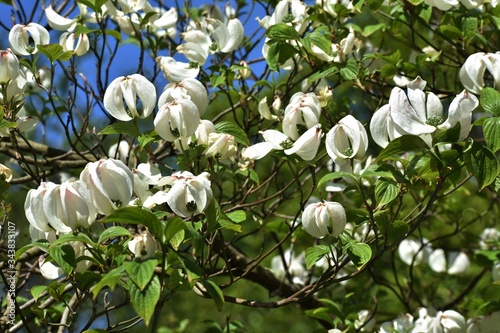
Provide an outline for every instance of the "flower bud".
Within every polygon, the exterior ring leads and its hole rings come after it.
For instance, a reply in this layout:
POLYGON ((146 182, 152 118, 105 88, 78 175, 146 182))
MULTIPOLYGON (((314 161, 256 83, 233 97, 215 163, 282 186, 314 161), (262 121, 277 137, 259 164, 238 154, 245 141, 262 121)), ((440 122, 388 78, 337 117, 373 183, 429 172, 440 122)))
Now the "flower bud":
POLYGON ((346 225, 346 214, 344 208, 340 203, 328 201, 324 201, 322 202, 309 204, 304 210, 302 214, 302 225, 307 232, 314 237, 321 239, 327 235, 338 236, 344 229, 346 225))
POLYGON ((27 219, 31 226, 42 232, 48 232, 53 230, 50 224, 49 220, 46 216, 44 212, 43 205, 43 201, 44 197, 49 189, 58 185, 51 182, 42 182, 37 189, 30 189, 27 194, 24 205, 25 213, 27 219))
POLYGON ((251 74, 251 70, 248 64, 243 60, 241 62, 240 60, 240 65, 244 67, 243 68, 239 70, 240 77, 243 79, 247 79, 251 74))
POLYGON ((132 75, 119 77, 112 81, 106 90, 103 100, 104 106, 110 115, 119 120, 128 121, 136 117, 145 118, 151 114, 156 104, 156 91, 154 86, 150 81, 140 74, 132 74, 132 75), (137 99, 140 99, 142 106, 142 110, 138 109, 137 99))
POLYGON ((18 76, 20 72, 19 61, 17 57, 10 49, 0 50, 0 83, 5 83, 9 81, 14 80, 18 76))
POLYGON ((157 249, 157 244, 155 238, 149 231, 145 231, 140 234, 135 235, 134 239, 133 239, 128 243, 128 247, 130 251, 134 254, 135 258, 140 258, 138 259, 145 260, 154 257, 157 249))
POLYGON ((1 179, 8 183, 9 182, 12 180, 13 174, 12 170, 6 166, 0 163, 0 179, 1 179))
POLYGON ((269 107, 267 103, 267 97, 265 97, 261 99, 258 104, 258 110, 261 117, 268 120, 272 120, 277 119, 277 116, 272 114, 271 113, 269 107))
POLYGON ((86 183, 91 193, 93 202, 99 213, 106 215, 111 213, 116 209, 122 206, 126 206, 129 202, 132 196, 134 179, 131 171, 122 161, 113 159, 101 159, 101 160, 88 163, 80 175, 80 179, 86 183))

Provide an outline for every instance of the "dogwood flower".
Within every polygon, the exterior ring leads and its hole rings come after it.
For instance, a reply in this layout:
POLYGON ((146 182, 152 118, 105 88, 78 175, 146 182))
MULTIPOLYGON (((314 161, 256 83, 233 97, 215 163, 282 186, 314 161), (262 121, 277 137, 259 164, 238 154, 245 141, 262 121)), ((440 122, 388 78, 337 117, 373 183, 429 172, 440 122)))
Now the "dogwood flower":
POLYGON ((339 235, 344 229, 346 225, 346 214, 342 205, 338 202, 324 201, 322 202, 309 204, 304 210, 302 214, 302 224, 305 230, 312 236, 320 239, 324 237, 328 234, 334 236, 339 235))
POLYGON ((6 86, 6 90, 5 88, 2 94, 0 91, 0 98, 3 102, 8 103, 12 101, 24 101, 24 94, 27 85, 27 81, 24 73, 20 70, 19 74, 14 79, 9 81, 6 86))
POLYGON ((6 83, 9 81, 14 80, 18 76, 20 72, 19 61, 16 55, 12 51, 12 50, 8 48, 5 50, 0 50, 0 84, 6 83))
POLYGON ((284 150, 285 154, 289 155, 296 154, 306 161, 312 160, 316 155, 323 135, 322 133, 321 124, 317 124, 316 126, 310 128, 297 139, 293 144, 291 148, 284 150))
POLYGON ((348 115, 343 118, 327 133, 325 142, 328 155, 329 155, 336 164, 345 164, 350 159, 362 159, 364 156, 368 148, 368 137, 364 126, 356 119, 352 115, 348 115))
POLYGON ((191 64, 176 61, 173 57, 157 57, 156 61, 160 67, 166 79, 170 82, 179 82, 183 80, 188 78, 193 79, 197 76, 200 70, 199 67, 194 68, 189 65, 191 64))
POLYGON ((83 181, 78 180, 76 181, 64 181, 61 185, 49 186, 43 198, 43 211, 47 219, 52 227, 59 232, 63 233, 67 233, 75 231, 79 228, 88 228, 95 220, 97 213, 89 190, 83 181))
POLYGON ((27 194, 24 205, 25 215, 27 219, 31 226, 42 232, 48 232, 53 231, 50 222, 50 218, 45 215, 44 209, 43 200, 48 190, 52 188, 58 186, 54 183, 50 182, 43 182, 35 189, 30 189, 27 194))
POLYGON ((475 96, 464 91, 455 97, 449 106, 447 118, 445 118, 442 104, 438 97, 432 93, 425 94, 424 89, 427 82, 418 77, 409 83, 407 89, 407 95, 402 89, 398 87, 393 88, 389 99, 389 103, 380 108, 373 116, 370 123, 370 131, 375 142, 382 147, 386 147, 391 140, 406 134, 419 136, 423 139, 430 145, 432 140, 431 134, 438 130, 442 131, 453 127, 459 122, 461 126, 459 141, 463 140, 468 134, 470 129, 471 113, 479 104, 478 100, 475 96))
MULTIPOLYGON (((331 60, 338 63, 343 62, 346 60, 348 54, 352 53, 356 47, 358 50, 360 46, 360 41, 356 39, 354 30, 351 27, 348 36, 342 39, 339 44, 332 44, 332 52, 337 55, 331 60)), ((330 59, 326 61, 331 61, 330 59)))
POLYGON ((184 38, 184 43, 178 46, 177 49, 178 52, 184 54, 189 61, 196 63, 200 66, 204 65, 207 59, 210 54, 210 49, 212 42, 209 35, 205 32, 200 30, 190 30, 180 35, 184 38))
POLYGON ((432 308, 419 308, 419 316, 410 332, 415 333, 423 332, 446 333, 454 333, 465 332, 466 328, 466 322, 463 316, 459 313, 453 310, 437 311, 432 308))
POLYGON ((167 12, 158 7, 153 8, 147 1, 144 10, 145 12, 150 15, 150 21, 152 27, 156 28, 154 32, 156 36, 161 37, 165 35, 169 36, 171 38, 175 38, 177 34, 177 30, 176 26, 178 19, 178 13, 175 7, 171 7, 167 12))
POLYGON ((165 87, 163 92, 160 96, 158 100, 158 108, 165 104, 179 99, 190 99, 197 107, 200 116, 205 112, 208 106, 209 102, 208 95, 206 90, 204 86, 199 80, 187 78, 178 83, 171 83, 166 86, 165 87))
POLYGON ((415 265, 415 266, 427 261, 432 249, 428 242, 425 238, 417 240, 407 238, 407 239, 402 240, 398 248, 398 253, 401 260, 407 265, 415 265))
POLYGON ((490 249, 492 250, 497 248, 500 241, 500 232, 498 229, 494 228, 485 228, 482 232, 480 236, 480 238, 479 245, 481 249, 490 249))
POLYGON ((89 39, 86 34, 80 34, 78 38, 74 33, 64 32, 60 37, 59 44, 63 47, 63 51, 68 51, 73 52, 74 55, 79 56, 83 55, 89 51, 90 47, 89 39))
POLYGON ((73 32, 75 28, 79 21, 87 15, 87 6, 80 3, 76 3, 79 9, 79 15, 72 19, 63 16, 56 12, 52 6, 52 5, 47 6, 44 11, 47 21, 52 29, 59 31, 73 32))
POLYGON ((376 322, 374 317, 372 313, 368 310, 362 310, 357 313, 358 318, 354 321, 354 327, 362 332, 372 332, 376 322))
POLYGON ((114 159, 102 159, 95 162, 89 162, 80 175, 80 180, 84 181, 89 189, 92 197, 92 200, 98 212, 105 215, 112 213, 115 209, 128 204, 132 196, 134 179, 131 171, 122 161, 114 159))
POLYGON ((104 106, 110 115, 119 120, 124 121, 129 121, 136 117, 145 118, 151 114, 156 104, 156 91, 154 86, 150 81, 140 74, 134 74, 127 76, 120 76, 112 81, 106 90, 103 100, 104 106), (141 108, 138 104, 138 98, 142 104, 141 108))
POLYGON ((435 249, 429 256, 428 262, 431 269, 436 272, 441 273, 445 272, 451 275, 455 275, 463 273, 467 270, 470 265, 470 261, 467 255, 463 252, 456 251, 452 251, 445 253, 443 249, 435 249))
POLYGON ((50 43, 50 36, 47 30, 42 26, 36 23, 31 22, 26 25, 18 24, 14 25, 11 29, 8 36, 10 47, 13 52, 19 55, 28 55, 37 53, 38 51, 37 45, 46 45, 50 43), (33 44, 29 43, 31 38, 32 43, 33 44))
POLYGON ((154 125, 155 129, 162 138, 170 142, 174 141, 180 137, 189 137, 195 133, 200 121, 200 116, 199 111, 195 103, 189 99, 177 99, 177 100, 167 103, 160 107, 158 112, 154 120, 154 125))
POLYGON ((402 314, 398 316, 399 317, 391 321, 385 322, 381 324, 379 333, 383 333, 404 332, 408 332, 413 326, 413 319, 414 319, 412 315, 407 313, 408 314, 402 314))
POLYGON ((205 172, 195 177, 191 172, 183 171, 185 172, 175 172, 170 176, 166 177, 159 182, 158 186, 171 185, 171 187, 167 193, 167 202, 174 213, 182 217, 189 217, 195 214, 202 213, 208 206, 212 200, 213 194, 209 178, 209 173, 205 172))
POLYGON ((495 89, 500 89, 500 52, 494 53, 488 53, 481 52, 470 55, 462 66, 459 73, 460 79, 465 88, 469 91, 476 94, 480 94, 482 89, 485 85, 484 77, 487 71, 492 76, 495 89))
MULTIPOLYGON (((44 259, 40 263, 40 272, 43 277, 47 279, 52 280, 56 279, 65 273, 61 268, 50 261, 44 259)), ((89 245, 85 244, 86 243, 75 241, 77 242, 69 242, 69 245, 74 249, 75 259, 83 256, 92 257, 92 253, 88 248, 89 245)), ((76 267, 74 267, 73 272, 83 272, 89 268, 92 264, 92 261, 88 260, 81 260, 77 262, 76 267)))
POLYGON ((430 6, 438 8, 438 9, 443 11, 447 11, 453 7, 459 5, 459 1, 457 0, 424 0, 425 3, 430 6))
POLYGON ((210 133, 208 139, 208 146, 209 146, 205 152, 205 156, 212 157, 222 160, 233 157, 237 152, 237 146, 235 141, 234 136, 224 133, 210 133))
POLYGON ((240 20, 236 18, 231 19, 226 23, 216 19, 208 18, 206 20, 207 24, 207 28, 215 42, 218 51, 225 53, 229 53, 237 49, 241 44, 244 38, 244 28, 240 20))
POLYGON ((262 158, 267 155, 270 151, 275 150, 284 150, 288 143, 290 146, 292 143, 286 135, 276 130, 267 130, 259 133, 264 137, 265 142, 258 143, 249 147, 242 149, 242 155, 243 159, 257 160, 262 158))
POLYGON ((279 255, 272 258, 271 261, 271 269, 278 279, 285 279, 288 275, 292 277, 292 282, 296 284, 304 284, 307 277, 307 271, 305 268, 305 257, 303 252, 297 255, 290 249, 284 250, 283 256, 279 255))
POLYGON ((266 16, 262 19, 256 18, 259 24, 266 29, 278 23, 285 23, 295 28, 295 29, 300 35, 304 32, 307 27, 308 21, 307 7, 303 1, 297 0, 280 0, 276 5, 275 10, 271 16, 266 16))
POLYGON ((301 131, 309 129, 318 124, 321 112, 321 104, 319 98, 313 93, 306 93, 298 92, 291 97, 290 102, 285 109, 282 127, 283 129, 283 133, 293 140, 298 140, 301 131))
POLYGON ((178 150, 183 151, 188 147, 192 148, 196 146, 203 145, 209 145, 209 137, 211 133, 215 133, 216 131, 215 125, 210 121, 205 119, 201 119, 199 124, 193 136, 185 137, 180 137, 174 141, 174 145, 178 150))
POLYGON ((128 246, 129 250, 134 254, 135 258, 140 258, 138 259, 145 260, 150 258, 154 258, 157 247, 158 249, 157 243, 153 235, 149 231, 145 231, 136 235, 133 239, 129 241, 128 246))

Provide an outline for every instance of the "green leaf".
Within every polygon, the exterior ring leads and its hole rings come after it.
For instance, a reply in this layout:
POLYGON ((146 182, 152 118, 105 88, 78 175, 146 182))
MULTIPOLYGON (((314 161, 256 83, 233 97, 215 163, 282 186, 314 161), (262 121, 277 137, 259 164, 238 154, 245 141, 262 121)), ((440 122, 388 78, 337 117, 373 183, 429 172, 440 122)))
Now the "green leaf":
POLYGON ((476 177, 480 190, 484 188, 494 182, 499 172, 499 163, 494 153, 488 148, 476 142, 473 142, 472 146, 466 155, 468 162, 467 166, 469 171, 476 177))
POLYGON ((484 266, 489 266, 499 261, 500 261, 500 250, 478 250, 474 255, 477 263, 484 266))
POLYGON ((176 233, 172 238, 171 236, 170 242, 171 246, 176 250, 177 250, 184 240, 185 236, 185 230, 180 230, 180 231, 176 233))
POLYGON ((312 74, 308 79, 308 83, 311 83, 316 81, 317 80, 331 76, 339 72, 339 69, 333 65, 325 70, 312 74))
POLYGON ((389 159, 393 159, 399 155, 411 151, 416 151, 425 149, 429 149, 428 145, 420 137, 409 135, 405 135, 391 141, 380 153, 377 158, 377 161, 383 161, 389 159))
POLYGON ((356 79, 359 73, 359 68, 357 63, 355 59, 354 58, 350 58, 347 62, 345 67, 341 68, 340 70, 340 74, 344 80, 352 80, 356 79))
POLYGON ((492 118, 488 118, 484 120, 483 126, 483 130, 485 139, 487 146, 491 149, 494 154, 500 149, 500 117, 494 117, 492 118))
POLYGON ((26 245, 16 251, 14 259, 16 262, 25 252, 34 247, 38 247, 47 252, 50 244, 48 240, 44 239, 41 239, 26 245))
POLYGON ((136 312, 144 321, 147 327, 151 318, 155 310, 158 301, 160 297, 161 289, 159 278, 155 276, 148 285, 143 290, 139 289, 135 283, 129 283, 129 293, 132 306, 136 312))
POLYGON ((375 184, 375 196, 377 203, 377 207, 383 206, 388 204, 399 196, 399 187, 397 183, 392 180, 385 178, 378 178, 375 184))
POLYGON ((76 260, 75 253, 73 247, 69 244, 65 244, 61 246, 51 246, 49 249, 49 254, 54 261, 63 271, 67 276, 71 273, 74 267, 76 267, 76 260))
POLYGON ((63 244, 71 242, 83 242, 83 243, 91 245, 92 247, 96 247, 96 245, 86 234, 79 232, 77 233, 72 233, 66 234, 61 236, 50 245, 50 247, 58 246, 59 244, 63 244))
POLYGON ((397 220, 390 223, 387 221, 377 221, 377 224, 384 235, 386 240, 386 245, 390 246, 394 244, 399 244, 399 241, 404 238, 408 230, 408 226, 403 220, 397 220))
POLYGON ((306 249, 305 254, 306 267, 309 269, 319 260, 324 257, 324 256, 330 252, 330 248, 328 246, 324 245, 319 245, 317 246, 311 247, 306 249))
POLYGON ((222 218, 221 217, 218 221, 218 223, 222 229, 226 229, 231 230, 238 232, 242 232, 242 228, 240 224, 237 224, 228 219, 222 218))
POLYGON ((326 175, 321 178, 317 186, 320 187, 327 183, 327 182, 340 178, 348 178, 353 180, 357 183, 357 178, 353 174, 346 172, 340 171, 336 171, 338 172, 333 172, 326 175))
POLYGON ((279 23, 269 27, 269 28, 266 32, 266 36, 270 39, 282 41, 293 40, 297 40, 301 37, 300 36, 296 30, 291 26, 284 23, 279 23))
POLYGON ((270 69, 275 71, 279 71, 279 66, 282 65, 292 57, 298 53, 299 51, 289 44, 284 42, 277 42, 275 43, 270 43, 270 48, 269 46, 267 61, 270 69))
POLYGON ((136 225, 138 224, 142 224, 147 227, 152 234, 161 242, 164 243, 164 239, 163 224, 154 214, 139 207, 123 207, 112 212, 111 214, 99 221, 102 223, 109 223, 132 224, 136 225))
POLYGON ((128 122, 117 122, 110 125, 105 128, 96 135, 124 134, 131 135, 131 136, 138 137, 141 135, 135 123, 130 121, 128 122))
POLYGON ((41 294, 47 290, 47 285, 36 285, 32 287, 31 286, 30 293, 33 297, 36 303, 41 294))
POLYGON ((224 304, 224 296, 222 291, 217 284, 209 280, 202 280, 201 282, 207 291, 214 301, 217 309, 218 311, 222 311, 224 304))
POLYGON ((315 31, 308 34, 304 37, 302 41, 303 43, 310 53, 312 53, 312 46, 314 45, 316 46, 326 53, 329 54, 331 53, 331 41, 325 37, 325 35, 321 33, 315 31))
POLYGON ((102 244, 107 239, 119 237, 126 236, 131 238, 132 236, 130 231, 120 226, 113 226, 104 230, 99 237, 98 242, 98 244, 102 244))
POLYGON ((250 142, 244 130, 242 129, 236 124, 232 122, 220 122, 215 125, 217 133, 223 133, 232 135, 237 142, 246 145, 250 146, 250 142))
POLYGON ((370 260, 372 255, 372 251, 369 245, 364 243, 358 242, 354 242, 349 243, 346 250, 350 259, 357 268, 360 269, 367 264, 370 260))
POLYGON ((177 217, 167 221, 165 227, 165 233, 164 243, 168 243, 169 242, 181 231, 185 230, 186 228, 186 222, 181 219, 177 217))
POLYGON ((468 43, 473 39, 475 35, 478 30, 478 19, 479 18, 470 16, 468 17, 464 17, 462 20, 462 35, 465 39, 466 43, 468 43))
POLYGON ((240 223, 245 221, 246 219, 246 212, 242 210, 235 210, 237 211, 230 212, 225 215, 233 222, 236 223, 240 223))
POLYGON ((106 0, 77 0, 77 3, 79 3, 87 6, 97 13, 101 13, 101 7, 108 1, 106 0))
POLYGON ((365 26, 363 30, 362 34, 364 37, 368 37, 372 34, 385 27, 386 27, 386 24, 384 23, 377 23, 379 24, 369 25, 365 26))
POLYGON ((57 44, 48 44, 46 45, 38 45, 36 46, 40 52, 46 56, 52 64, 56 62, 57 60, 64 61, 69 60, 73 54, 73 52, 69 51, 63 51, 63 49, 61 45, 57 44))
POLYGON ((124 270, 124 266, 119 266, 110 271, 105 275, 102 278, 92 289, 93 299, 95 300, 101 290, 105 287, 109 287, 112 292, 116 286, 121 280, 121 278, 125 276, 124 270))
POLYGON ((137 286, 142 292, 144 289, 150 281, 154 274, 154 270, 158 263, 157 259, 147 259, 149 260, 140 261, 136 260, 123 262, 123 265, 130 278, 137 286))
POLYGON ((145 133, 138 136, 138 139, 139 145, 141 149, 145 147, 148 143, 153 142, 160 139, 160 137, 156 131, 155 130, 151 130, 146 132, 145 133))
POLYGON ((490 87, 484 87, 481 92, 480 103, 480 104, 484 110, 485 111, 489 113, 493 114, 493 116, 498 117, 500 116, 500 92, 499 92, 494 89, 490 87))

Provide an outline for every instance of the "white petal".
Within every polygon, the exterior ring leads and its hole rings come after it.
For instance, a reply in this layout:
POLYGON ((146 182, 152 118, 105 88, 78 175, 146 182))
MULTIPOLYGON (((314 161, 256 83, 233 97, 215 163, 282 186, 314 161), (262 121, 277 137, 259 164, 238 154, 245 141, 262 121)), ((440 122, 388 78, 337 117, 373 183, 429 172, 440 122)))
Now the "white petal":
POLYGON ((59 267, 55 265, 51 262, 45 262, 45 261, 40 264, 40 272, 41 274, 45 279, 54 280, 64 274, 63 270, 59 267))
POLYGON ((429 265, 432 270, 436 272, 441 273, 446 272, 446 266, 447 266, 445 253, 443 249, 436 249, 430 254, 429 259, 429 265))
POLYGON ((243 159, 258 160, 262 158, 268 154, 274 147, 272 143, 268 142, 262 142, 243 149, 242 151, 242 155, 243 159))
POLYGON ((56 12, 54 10, 50 4, 44 11, 47 19, 47 21, 52 28, 59 31, 69 31, 73 29, 76 24, 75 20, 67 18, 62 16, 56 12))

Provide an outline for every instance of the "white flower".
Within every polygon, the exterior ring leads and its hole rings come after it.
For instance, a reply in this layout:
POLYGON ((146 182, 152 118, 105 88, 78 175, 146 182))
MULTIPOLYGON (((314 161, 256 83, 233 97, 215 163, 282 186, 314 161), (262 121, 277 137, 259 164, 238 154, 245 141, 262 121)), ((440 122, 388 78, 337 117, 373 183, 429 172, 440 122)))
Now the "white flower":
POLYGON ((424 238, 420 240, 408 239, 404 239, 400 244, 398 248, 398 252, 401 260, 407 265, 418 265, 422 263, 422 262, 426 262, 432 250, 431 246, 429 244, 427 239, 424 238))
POLYGON ((226 24, 217 19, 207 18, 206 20, 207 24, 207 28, 215 42, 217 46, 217 50, 224 53, 229 53, 237 49, 241 44, 244 38, 244 28, 240 20, 236 18, 230 19, 226 24))
POLYGON ((174 141, 180 137, 189 137, 194 134, 200 122, 200 116, 199 111, 195 103, 189 99, 177 99, 177 100, 167 103, 160 107, 158 112, 154 120, 154 125, 155 129, 162 138, 170 142, 174 141))
POLYGON ((302 224, 305 230, 312 236, 320 239, 324 237, 328 234, 334 236, 339 235, 344 229, 346 225, 346 214, 344 208, 340 203, 328 201, 324 201, 322 202, 309 204, 304 210, 302 214, 302 224))
POLYGON ((160 67, 164 75, 168 81, 173 82, 179 82, 185 79, 189 78, 194 79, 198 74, 200 70, 199 67, 194 68, 190 67, 190 64, 176 61, 173 57, 158 57, 156 60, 160 67))
POLYGON ((167 202, 174 213, 182 217, 189 217, 195 214, 202 213, 208 206, 212 200, 213 194, 209 178, 209 174, 205 172, 195 177, 191 172, 183 171, 185 172, 176 172, 160 181, 159 185, 171 185, 170 189, 167 193, 167 202))
POLYGON ((352 11, 354 10, 354 6, 352 2, 352 0, 316 0, 316 5, 321 6, 324 10, 326 12, 334 17, 337 17, 337 13, 335 11, 335 5, 340 4, 348 9, 352 11))
POLYGON ((274 13, 270 16, 267 16, 262 19, 256 18, 260 25, 266 29, 278 23, 285 23, 289 25, 294 27, 297 32, 303 33, 307 27, 308 21, 307 7, 303 1, 297 0, 280 0, 276 5, 274 13))
POLYGON ((114 159, 102 159, 98 161, 88 163, 80 175, 80 179, 86 183, 91 193, 93 202, 98 212, 105 215, 112 213, 115 209, 128 204, 132 196, 134 180, 132 172, 122 161, 114 159))
POLYGON ((362 310, 357 313, 358 317, 354 322, 354 326, 356 329, 360 329, 361 332, 372 332, 376 322, 374 317, 372 313, 368 310, 362 310))
POLYGON ((297 140, 300 135, 300 131, 310 129, 318 124, 321 112, 321 103, 318 97, 313 93, 309 93, 305 94, 301 92, 298 92, 291 97, 290 102, 285 109, 282 128, 283 128, 283 133, 293 140, 297 140))
POLYGON ((127 140, 122 140, 110 146, 108 150, 108 156, 112 158, 121 160, 122 162, 126 164, 131 168, 135 167, 136 163, 136 157, 134 156, 133 149, 131 149, 130 145, 127 140))
MULTIPOLYGON (((56 279, 64 273, 62 269, 49 261, 43 260, 40 264, 40 272, 44 278, 52 280, 56 279)), ((69 242, 74 251, 75 259, 77 259, 82 256, 92 257, 92 253, 88 250, 88 245, 82 242, 69 242)), ((82 272, 88 269, 92 265, 92 261, 88 260, 81 260, 77 262, 76 267, 74 267, 73 272, 82 272)))
POLYGON ((385 322, 381 325, 379 333, 386 333, 403 332, 407 332, 412 328, 413 324, 413 316, 410 315, 412 314, 402 314, 398 316, 398 318, 388 322, 385 322))
POLYGON ((234 136, 224 133, 209 133, 208 147, 209 146, 205 152, 205 156, 209 157, 213 157, 222 160, 229 158, 235 155, 237 151, 237 146, 235 141, 234 136))
POLYGON ((109 113, 115 118, 122 121, 129 121, 136 117, 145 118, 151 114, 156 104, 156 91, 154 86, 150 81, 140 74, 134 74, 127 76, 121 76, 112 81, 106 90, 103 100, 104 106, 109 113), (138 108, 138 98, 143 106, 138 108))
POLYGON ((332 52, 337 55, 333 59, 334 62, 344 62, 349 54, 353 52, 355 45, 359 50, 360 44, 359 46, 360 41, 356 39, 354 31, 351 27, 348 36, 342 39, 339 44, 332 44, 332 52))
POLYGON ((463 252, 453 251, 449 251, 446 255, 443 249, 435 249, 429 256, 428 262, 431 269, 436 272, 441 273, 447 272, 445 273, 452 275, 460 274, 466 271, 470 265, 470 261, 467 255, 463 252))
POLYGON ((10 47, 15 54, 22 55, 28 55, 37 53, 38 51, 37 45, 46 45, 50 43, 50 36, 47 30, 42 26, 36 23, 31 22, 26 25, 17 24, 13 26, 9 33, 9 39, 10 47), (30 44, 30 39, 32 40, 33 44, 30 44))
POLYGON ((267 97, 265 97, 261 99, 258 104, 258 109, 259 113, 262 118, 270 120, 274 120, 278 118, 276 115, 271 114, 270 108, 269 107, 267 103, 267 97))
POLYGON ((120 5, 122 9, 125 13, 136 12, 143 9, 147 2, 147 0, 118 0, 118 4, 120 5))
POLYGON ((30 223, 29 228, 29 232, 32 243, 38 240, 46 240, 50 243, 54 242, 57 238, 57 234, 55 230, 51 229, 50 231, 42 231, 35 227, 30 223))
POLYGON ((173 143, 178 150, 183 151, 188 148, 193 148, 194 146, 205 145, 209 145, 209 137, 211 133, 215 133, 216 131, 215 125, 210 121, 205 119, 201 119, 197 128, 193 136, 185 137, 180 137, 173 143))
POLYGON ((20 71, 18 75, 6 85, 5 95, 0 92, 0 99, 5 103, 12 101, 22 101, 24 98, 24 94, 27 85, 27 81, 24 72, 20 71))
POLYGON ((66 181, 59 185, 49 187, 43 197, 43 211, 47 219, 52 227, 59 232, 66 233, 75 231, 79 228, 88 228, 95 220, 97 214, 89 191, 86 185, 83 181, 78 180, 76 181, 66 181))
POLYGON ((58 186, 54 183, 50 182, 42 182, 37 189, 30 189, 27 194, 24 205, 25 213, 27 219, 31 226, 42 232, 48 232, 53 231, 53 228, 51 227, 49 218, 45 216, 43 205, 43 199, 49 189, 53 187, 58 186))
POLYGON ((89 40, 86 34, 80 34, 78 38, 74 33, 64 32, 60 37, 59 44, 63 47, 63 51, 68 51, 73 52, 74 55, 79 56, 83 55, 89 51, 90 45, 89 40))
POLYGON ((294 142, 292 147, 283 151, 288 155, 296 154, 306 161, 309 161, 315 158, 323 135, 322 132, 321 125, 317 124, 316 126, 310 128, 303 134, 294 142))
POLYGON ((0 50, 0 84, 5 83, 9 81, 14 80, 20 73, 19 61, 16 55, 8 48, 5 50, 0 50))
POLYGON ((158 100, 158 106, 159 108, 163 105, 169 102, 172 102, 179 99, 190 99, 197 107, 200 116, 205 112, 208 106, 209 102, 208 95, 206 90, 203 84, 199 81, 195 79, 187 78, 178 83, 170 83, 165 87, 163 92, 160 96, 158 100))
POLYGON ((189 61, 196 63, 200 66, 204 65, 207 59, 210 54, 210 47, 212 42, 209 36, 206 32, 199 30, 190 30, 181 34, 185 42, 176 48, 178 52, 184 54, 189 61))
POLYGON ((129 250, 134 254, 135 258, 140 258, 141 260, 145 260, 154 257, 157 249, 157 243, 153 235, 149 231, 145 231, 140 234, 135 235, 134 239, 130 240, 128 244, 129 250))
POLYGON ((350 159, 362 159, 364 156, 368 148, 368 137, 365 129, 361 123, 351 115, 347 115, 338 122, 326 135, 326 148, 328 154, 336 164, 345 164, 350 159))
POLYGON ((389 99, 389 103, 380 108, 373 116, 370 123, 370 131, 375 142, 382 147, 386 147, 391 140, 406 134, 420 136, 430 145, 433 138, 429 135, 437 130, 445 130, 453 127, 459 122, 461 126, 459 141, 463 140, 469 132, 470 126, 471 112, 480 104, 475 96, 464 91, 460 94, 456 96, 449 106, 447 118, 445 119, 442 103, 436 95, 432 93, 426 94, 423 90, 427 82, 418 77, 408 84, 407 95, 401 88, 397 87, 393 88, 389 99))
POLYGON ((242 156, 244 159, 257 160, 262 158, 268 154, 272 150, 283 150, 287 143, 291 144, 291 142, 286 135, 276 130, 266 130, 261 133, 265 141, 251 146, 243 149, 242 152, 242 156))
POLYGON ((500 89, 500 52, 494 53, 488 53, 481 52, 470 55, 460 69, 460 79, 465 88, 469 91, 476 94, 480 94, 481 90, 485 86, 484 77, 487 69, 493 80, 495 89, 500 89))
MULTIPOLYGON (((178 14, 176 8, 172 6, 169 10, 162 13, 161 9, 157 9, 149 8, 152 10, 148 11, 148 15, 151 12, 155 12, 162 15, 161 16, 157 15, 153 15, 150 20, 151 24, 155 27, 159 29, 165 33, 155 31, 155 35, 162 36, 166 34, 171 38, 175 38, 177 31, 176 26, 178 19, 178 14)), ((148 3, 146 3, 145 11, 150 7, 148 3)))
POLYGON ((485 228, 481 234, 480 236, 480 240, 479 245, 481 249, 495 249, 497 248, 496 244, 500 241, 500 232, 498 229, 494 228, 485 228))

